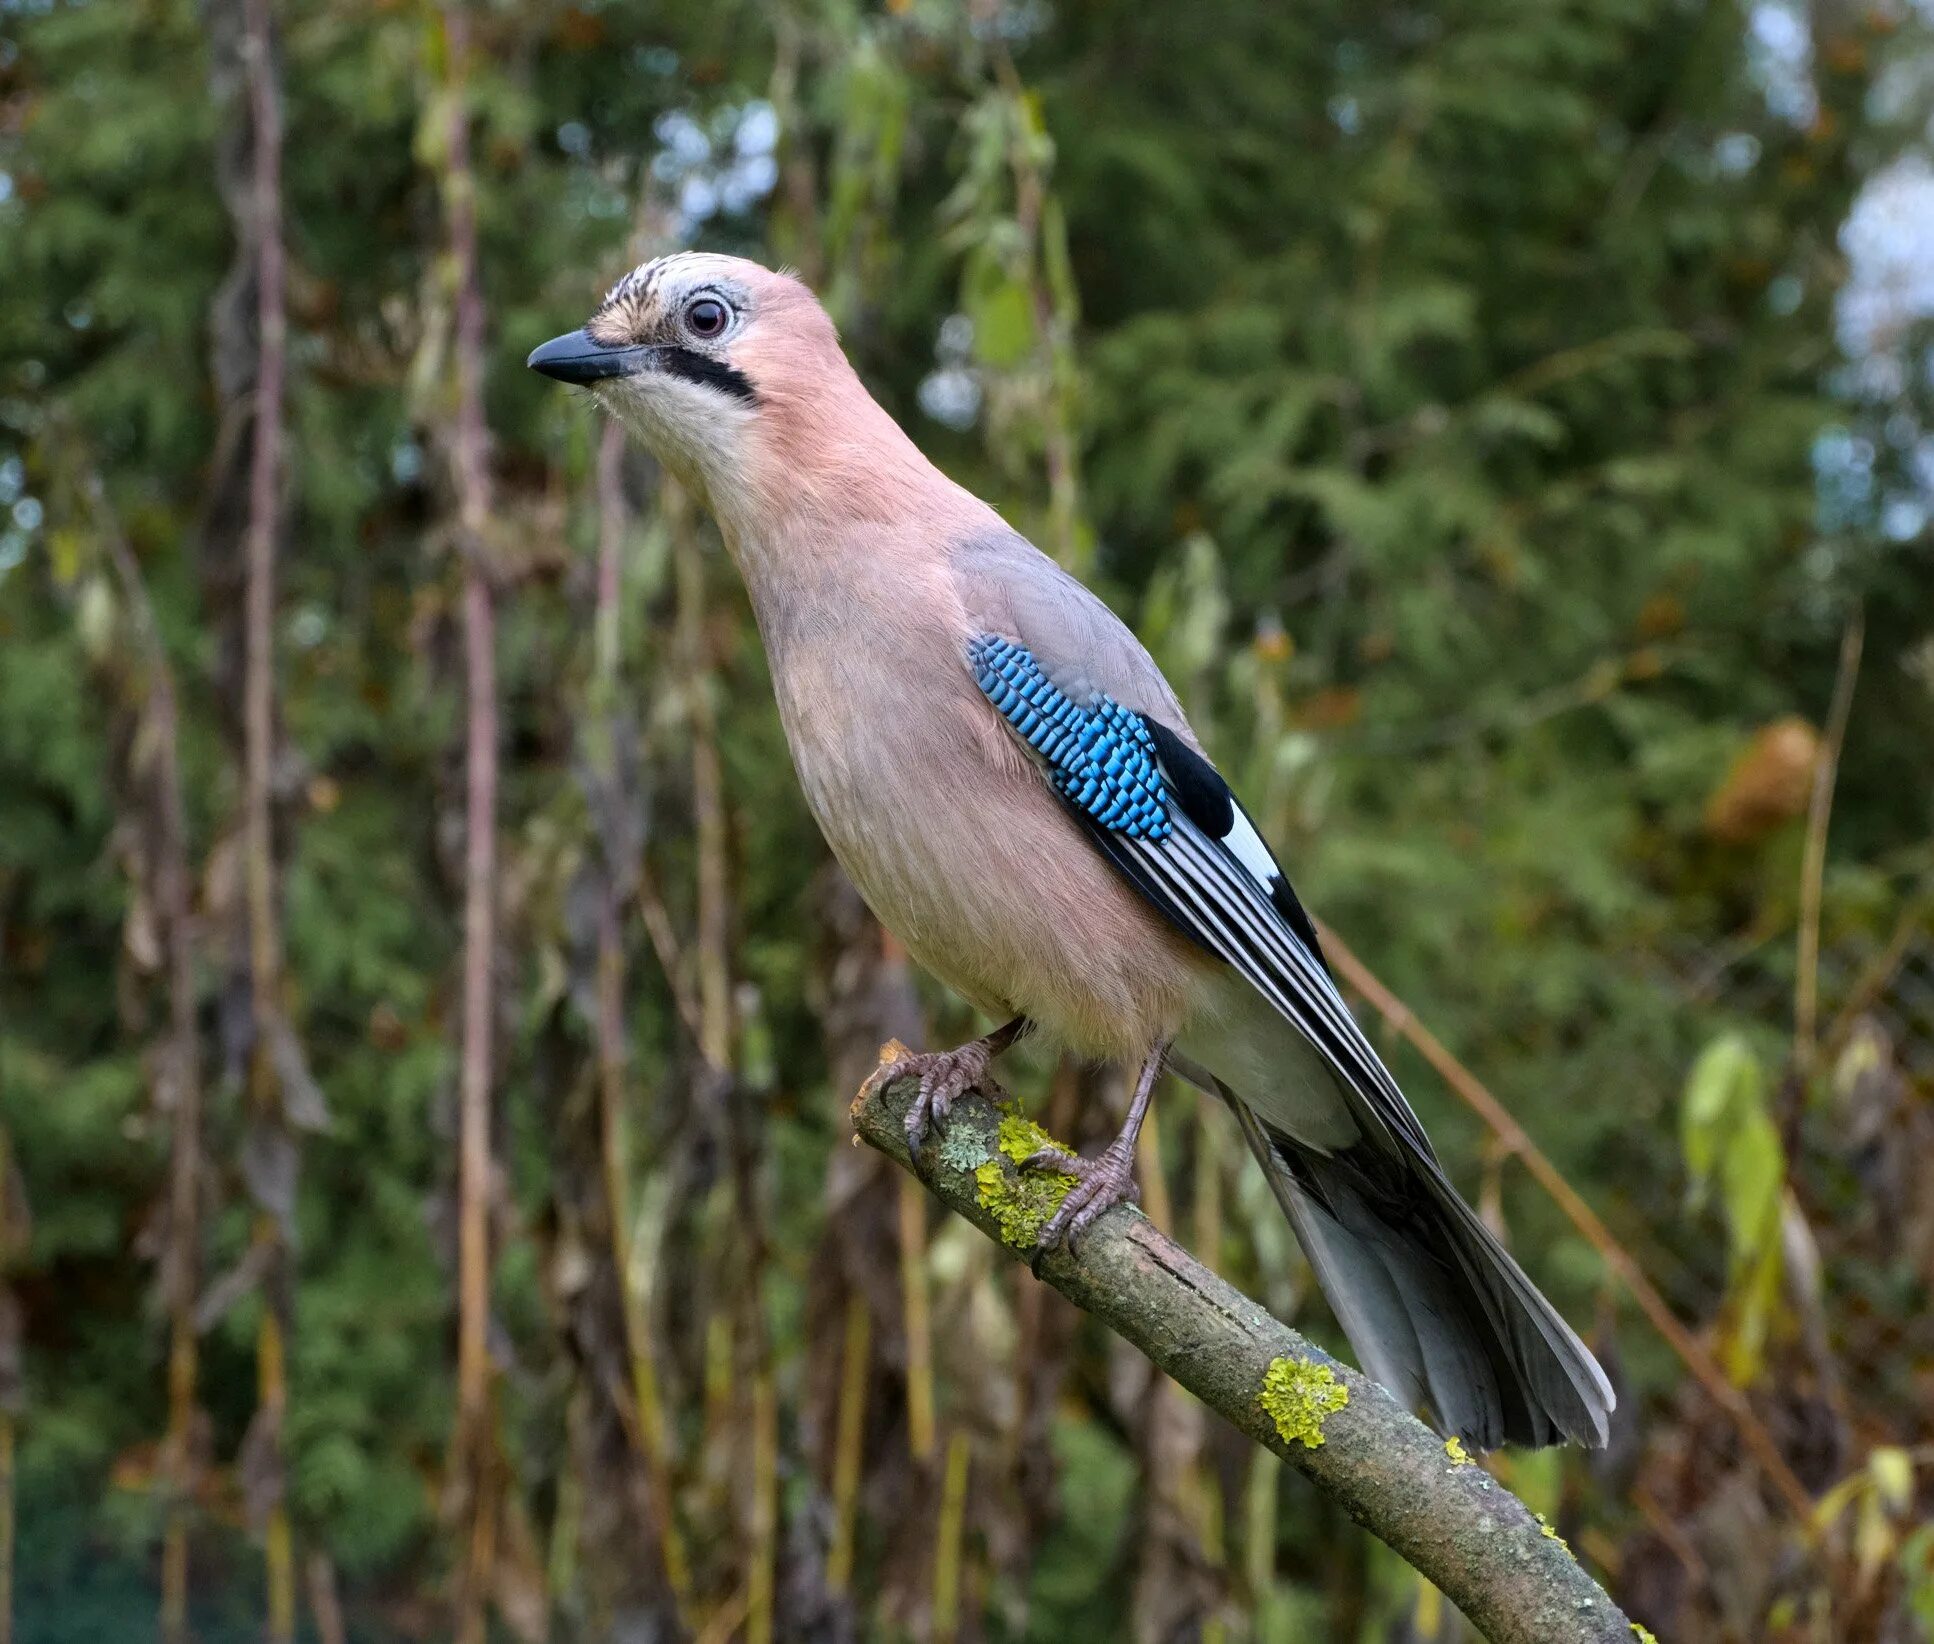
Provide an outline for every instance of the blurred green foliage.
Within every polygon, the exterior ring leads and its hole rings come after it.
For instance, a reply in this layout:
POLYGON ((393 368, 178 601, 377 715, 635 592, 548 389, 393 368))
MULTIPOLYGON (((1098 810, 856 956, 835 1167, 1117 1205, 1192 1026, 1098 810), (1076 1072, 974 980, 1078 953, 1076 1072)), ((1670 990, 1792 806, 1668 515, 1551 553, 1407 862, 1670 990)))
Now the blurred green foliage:
MULTIPOLYGON (((1629 1424, 1604 1464, 1507 1462, 1623 1599, 1674 1640, 1773 1635, 1825 1593, 1836 1638, 1926 1626, 1926 1533, 1910 1532, 1928 1487, 1874 1461, 1933 1441, 1921 1142, 1930 1068, 1899 1035, 1838 1081, 1788 1063, 1804 781, 1797 804, 1723 838, 1707 824, 1716 789, 1756 730, 1786 714, 1819 722, 1847 620, 1868 622, 1857 703, 1841 763, 1825 885, 1823 1020, 1862 999, 1862 966, 1925 950, 1934 696, 1925 527, 1897 541, 1871 499, 1824 508, 1823 444, 1926 409, 1915 377, 1886 405, 1837 380, 1835 237, 1857 189, 1894 155, 1925 96, 1875 94, 1890 63, 1925 62, 1926 43, 1885 8, 1860 14, 1670 1, 487 6, 472 90, 504 588, 499 1352, 504 1448, 556 1637, 600 1636, 579 1590, 571 1414, 583 1395, 555 1321, 568 1112, 590 1038, 578 897, 610 797, 584 776, 583 721, 616 719, 652 879, 683 942, 696 921, 698 692, 716 716, 729 824, 736 1095, 702 1124, 704 1076, 652 951, 627 910, 630 1129, 622 1170, 683 1463, 679 1484, 708 1605, 739 1584, 735 1464, 703 1455, 733 1364, 720 1362, 707 1289, 740 1282, 744 1223, 720 1159, 741 1146, 770 1245, 755 1302, 777 1380, 786 1581, 780 1637, 932 1637, 926 1557, 895 1539, 935 1479, 862 1497, 858 1575, 814 1610, 790 1572, 819 1567, 814 1264, 830 1249, 827 1159, 846 1146, 830 1069, 823 851, 797 799, 749 616, 717 557, 629 469, 615 692, 594 682, 589 561, 598 429, 583 405, 521 368, 622 270, 674 239, 800 265, 825 295, 867 380, 943 466, 1078 565, 1138 624, 1310 900, 1466 1062, 1479 1068, 1690 1321, 1721 1317, 1733 1373, 1816 1490, 1845 1480, 1857 1545, 1731 1581, 1680 1570, 1658 1524, 1724 1567, 1746 1555, 1726 1505, 1759 1499, 1725 1426, 1550 1204, 1486 1150, 1480 1128, 1400 1046, 1392 1056, 1454 1173, 1504 1219, 1528 1266, 1576 1320, 1591 1321, 1629 1424), (1776 10, 1809 46, 1810 111, 1773 97, 1758 40, 1776 10), (1781 1204, 1827 1274, 1808 1301, 1782 1285, 1781 1204)), ((129 797, 144 675, 104 537, 123 532, 142 576, 182 698, 181 750, 200 922, 210 1283, 246 1246, 235 910, 235 586, 208 516, 219 410, 210 313, 235 277, 217 156, 240 116, 212 74, 221 8, 178 0, 0 7, 0 1117, 31 1209, 32 1238, 8 1273, 25 1320, 16 1606, 22 1639, 133 1637, 152 1625, 165 1323, 152 1283, 168 1116, 150 1098, 162 1014, 151 887, 134 865, 143 814, 129 797)), ((300 1174, 289 1488, 300 1538, 334 1564, 355 1639, 432 1638, 447 1626, 438 1497, 451 1419, 454 968, 460 932, 461 681, 443 436, 450 412, 449 270, 439 234, 442 31, 418 6, 313 0, 278 8, 292 333, 276 777, 291 1005, 332 1119, 300 1174)), ((1157 1605, 1136 1577, 1166 1535, 1211 1596, 1177 1637, 1455 1637, 1351 1526, 1222 1436, 1194 1439, 1186 1534, 1150 1507, 1175 1484, 1103 1341, 1072 1343, 1044 1392, 1045 1533, 1031 1550, 971 1515, 960 1637, 1151 1637, 1157 1605)), ((248 1637, 259 1624, 234 1458, 254 1406, 254 1307, 245 1296, 202 1348, 208 1484, 198 1503, 194 1596, 201 1635, 248 1637)), ((944 1229, 930 1258, 963 1356, 938 1367, 943 1419, 973 1404, 1030 1303, 944 1229)), ((1273 1306, 1303 1301, 1297 1257, 1231 1150, 1226 1223, 1212 1255, 1273 1306)), ((1170 1096, 1164 1139, 1183 1211, 1214 1124, 1170 1096)), ((968 1026, 957 1003, 926 996, 936 1040, 968 1026)))

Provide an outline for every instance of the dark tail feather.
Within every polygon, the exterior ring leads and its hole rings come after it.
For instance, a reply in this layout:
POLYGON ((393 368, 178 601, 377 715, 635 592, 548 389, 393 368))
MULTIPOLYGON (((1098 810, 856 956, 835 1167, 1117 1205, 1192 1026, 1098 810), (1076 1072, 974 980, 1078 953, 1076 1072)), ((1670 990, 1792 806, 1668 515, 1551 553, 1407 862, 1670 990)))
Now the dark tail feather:
POLYGON ((1272 1181, 1336 1315, 1368 1373, 1409 1406, 1427 1408, 1439 1428, 1483 1449, 1506 1443, 1540 1447, 1567 1439, 1595 1448, 1605 1445, 1615 1396, 1594 1358, 1430 1160, 1402 1160, 1361 1145, 1329 1156, 1305 1148, 1236 1103, 1254 1145, 1266 1137, 1272 1181))

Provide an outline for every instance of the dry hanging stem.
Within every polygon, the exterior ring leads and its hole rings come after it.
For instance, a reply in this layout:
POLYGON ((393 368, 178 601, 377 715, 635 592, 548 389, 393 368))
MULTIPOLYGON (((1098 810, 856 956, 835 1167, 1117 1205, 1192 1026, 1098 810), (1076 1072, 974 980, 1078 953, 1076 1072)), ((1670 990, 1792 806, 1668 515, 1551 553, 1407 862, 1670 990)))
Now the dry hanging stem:
POLYGON ((899 1184, 898 1206, 903 1328, 906 1344, 906 1406, 909 1446, 914 1458, 924 1465, 932 1463, 935 1451, 935 1400, 925 1204, 916 1184, 904 1181, 899 1184))
POLYGON ((989 46, 995 78, 1005 102, 1009 133, 1008 159, 1015 193, 1014 219, 1027 260, 1027 295, 1033 314, 1039 364, 1046 382, 1041 428, 1050 506, 1048 546, 1055 560, 1078 571, 1089 556, 1082 530, 1080 449, 1074 411, 1075 369, 1072 336, 1077 319, 1072 281, 1068 276, 1065 226, 1049 186, 1050 154, 1037 127, 1037 105, 1022 81, 1005 34, 991 30, 989 46))
POLYGON ((765 1644, 772 1638, 779 1533, 777 1399, 764 1306, 766 1251, 757 1180, 758 1141, 750 1108, 739 1100, 733 1082, 735 1021, 732 982, 729 824, 713 697, 706 566, 690 500, 669 476, 661 482, 661 510, 672 542, 677 608, 677 644, 685 675, 697 865, 696 947, 700 1052, 705 1090, 724 1105, 723 1117, 731 1163, 731 1182, 745 1254, 736 1276, 737 1291, 708 1324, 706 1442, 725 1443, 726 1423, 745 1422, 750 1431, 750 1487, 743 1533, 746 1539, 743 1632, 748 1644, 765 1644), (736 1389, 750 1386, 750 1410, 739 1411, 736 1389))
MULTIPOLYGON (((1193 1637, 1209 1625, 1218 1594, 1211 1572, 1220 1561, 1219 1549, 1207 1530, 1213 1482, 1204 1466, 1204 1429, 1199 1409, 1170 1378, 1152 1375, 1134 1402, 1131 1430, 1143 1487, 1130 1598, 1132 1629, 1137 1638, 1193 1637)), ((1176 1220, 1162 1161, 1158 1111, 1151 1109, 1137 1140, 1136 1171, 1142 1190, 1141 1208, 1159 1232, 1174 1237, 1176 1220)), ((1197 1115, 1205 1132, 1211 1120, 1211 1105, 1202 1103, 1197 1115)))
POLYGON ((168 1421, 164 1452, 168 1496, 164 1536, 162 1633, 164 1644, 185 1644, 188 1634, 189 1527, 199 1346, 195 1318, 199 1275, 199 1186, 201 1171, 201 1095, 191 932, 189 926, 186 845, 173 685, 159 674, 152 701, 159 741, 154 753, 164 832, 157 845, 168 970, 170 1114, 168 1247, 164 1257, 169 1320, 168 1421))
POLYGON ((870 1368, 871 1328, 870 1311, 864 1294, 856 1289, 848 1297, 837 1406, 832 1483, 833 1526, 825 1564, 825 1582, 830 1593, 845 1594, 851 1587, 854 1564, 858 1495, 863 1454, 868 1373, 870 1368))
MULTIPOLYGON (((256 257, 258 345, 245 555, 243 743, 244 749, 243 855, 252 1034, 247 1080, 252 1124, 278 1144, 287 1142, 287 1121, 274 1047, 282 1012, 282 958, 278 926, 271 812, 275 720, 274 623, 287 327, 281 193, 282 121, 274 70, 270 0, 244 0, 242 56, 253 132, 251 198, 256 257)), ((251 1461, 266 1474, 264 1533, 269 1638, 276 1644, 294 1640, 296 1618, 296 1568, 286 1493, 287 1344, 290 1320, 288 1254, 277 1209, 258 1205, 251 1239, 261 1258, 263 1300, 257 1346, 259 1440, 251 1461)))
POLYGON ((450 443, 463 571, 463 643, 466 681, 465 900, 459 1099, 459 1262, 458 1409, 452 1456, 466 1554, 457 1598, 457 1635, 462 1644, 483 1644, 487 1599, 494 1584, 497 1503, 491 1409, 492 1375, 487 1342, 490 1286, 489 1203, 491 1184, 493 977, 495 935, 495 816, 499 772, 494 596, 487 572, 485 535, 490 508, 487 441, 482 395, 484 318, 478 264, 475 178, 470 164, 467 83, 470 50, 468 13, 459 5, 444 12, 446 67, 451 94, 442 179, 455 284, 454 358, 458 391, 450 443))
POLYGON ((15 1482, 15 1417, 10 1409, 0 1405, 0 1644, 13 1644, 14 1633, 13 1616, 16 1487, 15 1482))
POLYGON ((165 1489, 161 1627, 162 1644, 185 1644, 188 1634, 190 1500, 194 1482, 193 1435, 198 1364, 197 1300, 200 1278, 201 1076, 197 1024, 186 817, 181 778, 178 700, 174 678, 139 565, 108 503, 98 473, 89 472, 81 483, 89 511, 127 605, 147 676, 145 714, 153 739, 135 781, 149 786, 156 827, 154 873, 162 921, 168 997, 168 1028, 164 1043, 162 1079, 169 1125, 169 1207, 161 1283, 169 1318, 168 1421, 160 1462, 165 1489))
POLYGON ((691 735, 691 773, 697 852, 697 964, 701 1054, 712 1070, 725 1071, 733 1067, 728 830, 707 633, 706 568, 689 499, 669 476, 661 484, 661 507, 672 539, 677 593, 678 646, 686 680, 685 706, 691 735))
POLYGON ((1819 941, 1828 830, 1840 756, 1845 740, 1864 641, 1864 614, 1857 609, 1845 627, 1825 733, 1819 750, 1809 804, 1802 871, 1795 996, 1795 1066, 1801 1080, 1809 1076, 1817 1059, 1818 975, 1819 941))
MULTIPOLYGON (((596 1050, 604 1188, 635 1418, 630 1431, 647 1475, 646 1483, 668 1583, 682 1617, 690 1603, 689 1557, 675 1516, 669 1432, 647 1325, 630 1279, 630 1220, 624 1160, 625 1056, 622 1014, 625 983, 619 885, 623 864, 607 859, 599 880, 596 1050)), ((615 774, 620 721, 612 709, 617 690, 622 549, 626 522, 622 478, 624 431, 615 421, 604 428, 597 455, 598 559, 594 624, 602 758, 615 774)), ((607 850, 619 841, 604 840, 607 850)))
POLYGON ((962 1429, 951 1434, 947 1448, 936 1534, 931 1637, 932 1644, 953 1644, 959 1628, 965 1518, 971 1453, 970 1436, 962 1429))
POLYGON ((18 1254, 18 1230, 26 1223, 25 1206, 12 1203, 13 1175, 11 1137, 0 1128, 0 1332, 4 1332, 8 1374, 0 1385, 0 1644, 14 1644, 14 1577, 16 1534, 16 1421, 22 1393, 14 1373, 19 1359, 20 1308, 12 1290, 12 1270, 18 1254))

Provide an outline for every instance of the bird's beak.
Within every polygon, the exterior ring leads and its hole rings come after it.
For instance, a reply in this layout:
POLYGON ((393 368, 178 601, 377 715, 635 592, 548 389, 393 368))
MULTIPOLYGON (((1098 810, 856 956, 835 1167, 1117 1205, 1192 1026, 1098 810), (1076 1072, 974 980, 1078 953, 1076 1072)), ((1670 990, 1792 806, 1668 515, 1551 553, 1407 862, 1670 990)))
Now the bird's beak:
POLYGON ((636 345, 611 347, 598 343, 581 329, 553 339, 541 345, 528 356, 527 366, 551 378, 568 384, 581 385, 649 370, 655 350, 648 346, 636 345))

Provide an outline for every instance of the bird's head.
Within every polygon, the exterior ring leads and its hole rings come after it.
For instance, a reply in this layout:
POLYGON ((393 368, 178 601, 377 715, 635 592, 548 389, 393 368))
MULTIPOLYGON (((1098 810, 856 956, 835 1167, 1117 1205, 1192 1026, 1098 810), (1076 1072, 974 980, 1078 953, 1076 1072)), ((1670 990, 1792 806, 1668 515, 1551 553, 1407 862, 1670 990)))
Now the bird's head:
POLYGON ((528 357, 528 366, 559 381, 584 387, 671 470, 717 507, 778 476, 787 430, 808 415, 816 397, 852 378, 833 325, 810 290, 797 280, 738 257, 682 252, 648 261, 618 281, 582 329, 546 342, 528 357))

